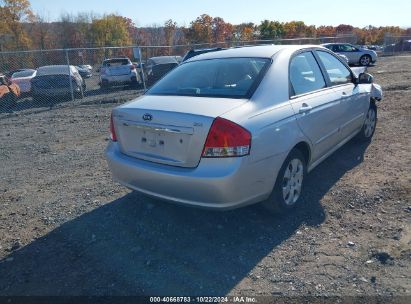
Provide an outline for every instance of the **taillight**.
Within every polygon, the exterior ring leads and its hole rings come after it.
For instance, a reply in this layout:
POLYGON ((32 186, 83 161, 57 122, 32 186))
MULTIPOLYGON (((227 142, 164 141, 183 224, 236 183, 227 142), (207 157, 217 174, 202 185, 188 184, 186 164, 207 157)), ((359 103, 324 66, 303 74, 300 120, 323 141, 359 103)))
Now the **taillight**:
POLYGON ((132 71, 136 69, 137 68, 133 65, 131 65, 130 67, 130 71, 131 69, 132 71))
POLYGON ((117 137, 115 131, 113 117, 113 115, 111 115, 110 120, 110 126, 111 140, 113 141, 117 141, 117 137))
POLYGON ((216 158, 219 157, 238 157, 248 155, 251 147, 251 135, 249 131, 231 121, 218 117, 213 122, 207 137, 203 151, 202 157, 216 158))

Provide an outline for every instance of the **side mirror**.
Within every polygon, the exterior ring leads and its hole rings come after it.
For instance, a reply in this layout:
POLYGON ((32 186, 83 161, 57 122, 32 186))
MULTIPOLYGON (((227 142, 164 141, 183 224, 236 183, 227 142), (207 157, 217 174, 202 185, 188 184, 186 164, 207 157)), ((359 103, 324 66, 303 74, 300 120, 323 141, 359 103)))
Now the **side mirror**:
POLYGON ((358 83, 361 84, 369 84, 373 83, 374 79, 372 75, 367 73, 361 73, 358 77, 358 83))

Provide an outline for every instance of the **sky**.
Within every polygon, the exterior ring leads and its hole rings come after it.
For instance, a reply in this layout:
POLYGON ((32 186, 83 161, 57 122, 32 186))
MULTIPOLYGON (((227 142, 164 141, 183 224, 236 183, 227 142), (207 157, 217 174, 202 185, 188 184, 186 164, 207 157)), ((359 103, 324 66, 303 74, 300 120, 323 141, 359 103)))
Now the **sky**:
POLYGON ((302 21, 311 26, 348 24, 358 27, 362 27, 370 25, 379 26, 393 25, 403 27, 411 27, 411 0, 342 0, 337 1, 327 0, 283 0, 279 1, 259 0, 153 0, 149 1, 127 0, 30 0, 33 10, 50 21, 56 20, 63 13, 93 12, 99 15, 107 13, 116 13, 132 19, 137 26, 163 25, 167 19, 172 19, 182 26, 189 26, 191 22, 204 13, 214 17, 221 17, 227 22, 234 24, 245 22, 253 22, 258 24, 265 19, 283 22, 296 20, 302 21))

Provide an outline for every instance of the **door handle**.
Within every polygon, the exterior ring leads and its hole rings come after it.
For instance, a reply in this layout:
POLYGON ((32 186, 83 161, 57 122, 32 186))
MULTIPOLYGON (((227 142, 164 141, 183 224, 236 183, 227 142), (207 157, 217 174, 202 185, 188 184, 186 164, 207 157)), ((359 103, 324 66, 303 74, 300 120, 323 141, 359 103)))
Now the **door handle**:
POLYGON ((304 103, 303 103, 299 110, 300 115, 301 114, 306 113, 312 110, 312 107, 304 103))
POLYGON ((342 92, 342 95, 345 96, 348 94, 346 92, 342 92))

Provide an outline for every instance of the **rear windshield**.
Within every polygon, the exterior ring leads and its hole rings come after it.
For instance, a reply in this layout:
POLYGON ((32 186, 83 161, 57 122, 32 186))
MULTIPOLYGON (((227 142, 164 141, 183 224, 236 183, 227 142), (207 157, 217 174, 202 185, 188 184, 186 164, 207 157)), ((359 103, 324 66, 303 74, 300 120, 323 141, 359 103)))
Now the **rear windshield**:
POLYGON ((23 71, 17 72, 12 74, 12 78, 27 77, 28 77, 32 76, 35 71, 36 70, 25 70, 27 71, 23 71))
POLYGON ((128 65, 130 63, 128 59, 113 59, 111 60, 107 60, 103 62, 103 66, 109 67, 114 66, 128 65))
POLYGON ((237 98, 248 98, 252 94, 262 77, 270 62, 270 59, 260 58, 220 58, 214 59, 188 62, 179 66, 168 74, 151 88, 147 93, 149 95, 166 95, 189 96, 218 97, 237 98))

